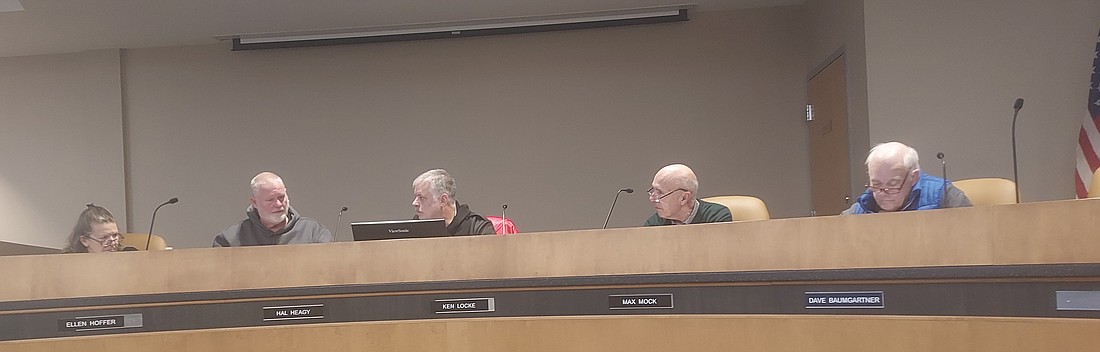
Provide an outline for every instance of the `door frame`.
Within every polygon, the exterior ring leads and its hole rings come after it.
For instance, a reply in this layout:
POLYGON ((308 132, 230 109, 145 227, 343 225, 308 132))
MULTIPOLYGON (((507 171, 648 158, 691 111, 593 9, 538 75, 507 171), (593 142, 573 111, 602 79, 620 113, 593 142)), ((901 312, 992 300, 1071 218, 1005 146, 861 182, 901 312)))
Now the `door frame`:
MULTIPOLYGON (((852 138, 851 101, 850 97, 851 85, 848 78, 850 70, 846 45, 842 45, 836 50, 827 56, 811 69, 806 76, 805 80, 806 84, 806 88, 804 96, 804 102, 808 105, 810 98, 809 82, 831 64, 835 61, 843 57, 845 68, 844 76, 845 78, 845 97, 844 102, 846 118, 847 147, 848 153, 849 165, 844 165, 849 174, 849 181, 850 185, 847 193, 850 199, 848 204, 857 201, 858 196, 863 190, 858 191, 851 184, 855 184, 855 179, 852 174, 853 166, 856 160, 861 160, 861 158, 855 158, 852 148, 852 138)), ((809 184, 810 212, 810 216, 817 216, 813 203, 813 192, 812 179, 808 179, 809 184)), ((805 116, 803 116, 803 122, 807 129, 806 141, 809 149, 810 136, 809 122, 805 120, 805 116)), ((808 148, 807 151, 807 170, 813 170, 813 161, 808 148)))

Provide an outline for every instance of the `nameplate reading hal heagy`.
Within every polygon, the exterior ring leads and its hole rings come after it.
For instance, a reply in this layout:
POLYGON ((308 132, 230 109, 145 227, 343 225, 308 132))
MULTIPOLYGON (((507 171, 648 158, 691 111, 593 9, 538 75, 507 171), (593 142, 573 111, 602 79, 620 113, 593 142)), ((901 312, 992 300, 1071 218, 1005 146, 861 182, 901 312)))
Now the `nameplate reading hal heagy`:
POLYGON ((143 318, 141 313, 137 314, 125 314, 119 315, 97 316, 78 317, 58 320, 59 332, 76 332, 115 329, 143 327, 143 318))
POLYGON ((609 309, 670 309, 674 308, 673 301, 673 294, 623 294, 619 295, 609 295, 608 298, 609 309))
POLYGON ((849 308, 880 309, 884 308, 884 296, 883 291, 849 291, 845 292, 805 292, 805 308, 809 309, 818 308, 849 308))
POLYGON ((461 299, 446 299, 434 300, 432 304, 433 310, 436 314, 471 313, 490 312, 495 312, 495 298, 463 298, 461 299))
POLYGON ((324 319, 324 304, 309 304, 307 305, 279 306, 263 307, 263 321, 303 320, 312 319, 324 319))

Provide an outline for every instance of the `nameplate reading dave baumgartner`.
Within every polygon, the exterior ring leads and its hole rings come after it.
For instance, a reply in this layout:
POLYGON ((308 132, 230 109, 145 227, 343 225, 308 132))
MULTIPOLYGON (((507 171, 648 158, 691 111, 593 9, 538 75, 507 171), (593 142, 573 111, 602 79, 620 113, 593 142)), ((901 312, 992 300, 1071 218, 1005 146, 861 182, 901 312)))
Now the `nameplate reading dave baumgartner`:
POLYGON ((138 314, 128 314, 104 316, 97 316, 79 317, 63 319, 58 319, 59 332, 76 332, 115 329, 143 327, 143 319, 142 314, 138 314))
POLYGON ((263 321, 303 320, 314 319, 324 319, 324 304, 310 304, 308 305, 282 306, 263 307, 263 321))
POLYGON ((608 295, 609 309, 669 309, 673 308, 673 294, 631 294, 627 295, 608 295))
POLYGON ((436 314, 471 313, 486 312, 495 312, 495 298, 464 298, 462 299, 446 299, 434 300, 432 304, 433 310, 436 314))
POLYGON ((856 291, 852 292, 805 292, 805 308, 866 308, 879 309, 884 308, 884 296, 883 291, 856 291))

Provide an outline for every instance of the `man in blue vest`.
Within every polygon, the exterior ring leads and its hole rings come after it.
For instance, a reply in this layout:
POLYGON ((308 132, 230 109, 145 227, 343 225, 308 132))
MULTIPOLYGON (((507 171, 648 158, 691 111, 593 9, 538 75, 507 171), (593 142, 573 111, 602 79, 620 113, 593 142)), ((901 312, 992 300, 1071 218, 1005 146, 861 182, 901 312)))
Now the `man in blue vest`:
POLYGON ((869 181, 866 190, 850 208, 844 211, 841 215, 963 207, 968 207, 972 205, 966 195, 948 181, 922 172, 919 166, 918 154, 915 149, 898 142, 889 142, 876 145, 870 152, 866 160, 869 181))

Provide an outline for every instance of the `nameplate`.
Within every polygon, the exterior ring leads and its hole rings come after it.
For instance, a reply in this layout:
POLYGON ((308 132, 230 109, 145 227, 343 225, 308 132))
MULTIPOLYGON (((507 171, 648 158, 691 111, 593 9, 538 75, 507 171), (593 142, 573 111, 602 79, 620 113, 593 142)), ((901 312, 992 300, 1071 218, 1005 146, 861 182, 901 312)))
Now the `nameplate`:
POLYGON ((308 305, 281 306, 263 307, 263 321, 303 320, 312 319, 324 319, 324 304, 310 304, 308 305))
POLYGON ((609 295, 608 298, 609 309, 669 309, 673 308, 673 294, 630 294, 628 295, 609 295))
POLYGON ((489 312, 495 312, 495 298, 464 298, 462 299, 442 299, 433 301, 433 311, 437 314, 470 313, 489 312))
POLYGON ((884 308, 884 295, 882 291, 853 291, 849 292, 805 292, 805 308, 868 308, 879 309, 884 308))
POLYGON ((128 314, 118 315, 78 317, 58 320, 59 332, 76 332, 102 330, 143 327, 143 321, 142 314, 128 314))
POLYGON ((1056 310, 1100 311, 1100 291, 1056 291, 1056 310))

